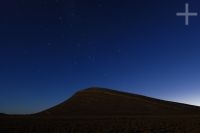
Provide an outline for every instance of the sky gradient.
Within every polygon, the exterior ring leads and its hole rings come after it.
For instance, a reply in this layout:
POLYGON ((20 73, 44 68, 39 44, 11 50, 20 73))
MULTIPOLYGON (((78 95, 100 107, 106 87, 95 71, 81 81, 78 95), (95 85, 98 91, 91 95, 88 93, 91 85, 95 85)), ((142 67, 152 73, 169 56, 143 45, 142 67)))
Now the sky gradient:
POLYGON ((189 3, 189 11, 200 13, 200 2, 193 0, 189 1, 183 0, 180 1, 160 0, 74 0, 4 0, 0 2, 0 112, 15 114, 21 114, 34 113, 51 107, 69 98, 75 92, 84 88, 94 86, 105 87, 144 95, 167 100, 181 102, 196 105, 200 105, 200 36, 200 15, 196 17, 189 17, 189 25, 185 27, 185 17, 176 17, 176 12, 185 12, 185 3, 189 3))

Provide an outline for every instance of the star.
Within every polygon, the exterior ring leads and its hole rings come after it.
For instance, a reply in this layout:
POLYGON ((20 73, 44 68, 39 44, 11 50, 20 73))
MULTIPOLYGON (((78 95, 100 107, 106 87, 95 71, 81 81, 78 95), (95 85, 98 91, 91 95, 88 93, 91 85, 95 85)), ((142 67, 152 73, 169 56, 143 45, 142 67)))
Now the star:
POLYGON ((76 57, 75 55, 73 58, 73 63, 74 65, 78 65, 79 64, 78 59, 77 55, 76 57))
POLYGON ((101 0, 99 0, 97 4, 98 7, 103 7, 103 4, 101 0))
POLYGON ((121 53, 121 49, 117 49, 116 51, 118 54, 121 53))
POLYGON ((90 60, 94 62, 95 62, 96 58, 97 57, 89 55, 88 58, 90 60))
POLYGON ((76 47, 80 48, 82 46, 80 45, 82 44, 78 43, 77 42, 76 47))
POLYGON ((79 64, 77 60, 74 60, 73 63, 74 65, 78 65, 79 64))
POLYGON ((64 17, 60 16, 57 18, 61 21, 64 19, 62 18, 64 17))
POLYGON ((47 43, 48 46, 51 46, 53 44, 51 43, 47 43))
POLYGON ((108 77, 110 75, 107 73, 103 73, 103 77, 108 77))
POLYGON ((61 2, 59 0, 55 0, 57 4, 59 2, 61 2))
POLYGON ((102 3, 98 3, 98 7, 103 7, 103 4, 102 3))
POLYGON ((58 21, 62 24, 64 24, 64 18, 62 16, 58 16, 58 21))
POLYGON ((71 14, 72 17, 75 17, 76 15, 75 11, 74 13, 73 11, 71 14))

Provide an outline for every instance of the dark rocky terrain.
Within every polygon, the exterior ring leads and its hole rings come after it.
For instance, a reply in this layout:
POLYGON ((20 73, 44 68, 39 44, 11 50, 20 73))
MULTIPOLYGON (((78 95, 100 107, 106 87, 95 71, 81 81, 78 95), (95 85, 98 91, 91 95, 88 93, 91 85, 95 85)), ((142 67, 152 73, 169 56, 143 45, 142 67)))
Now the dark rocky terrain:
POLYGON ((22 116, 11 116, 0 114, 0 133, 144 133, 169 133, 173 132, 182 133, 200 133, 200 108, 196 106, 161 100, 139 95, 121 92, 113 90, 101 88, 87 88, 89 89, 82 90, 73 95, 71 98, 56 106, 41 112, 35 114, 22 116))

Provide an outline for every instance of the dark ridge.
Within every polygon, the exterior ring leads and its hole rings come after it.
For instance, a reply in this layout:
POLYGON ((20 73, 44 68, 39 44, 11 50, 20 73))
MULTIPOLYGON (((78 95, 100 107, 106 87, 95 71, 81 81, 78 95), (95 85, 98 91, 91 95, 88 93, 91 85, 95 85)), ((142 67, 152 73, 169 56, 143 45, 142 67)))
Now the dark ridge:
POLYGON ((8 115, 4 113, 0 113, 0 116, 6 116, 8 115))
POLYGON ((70 98, 64 102, 56 106, 44 111, 37 114, 38 115, 47 116, 45 115, 56 116, 128 116, 133 115, 131 116, 140 115, 194 115, 200 114, 200 109, 199 107, 190 105, 173 102, 161 100, 140 95, 123 92, 115 90, 108 89, 106 88, 92 87, 85 89, 81 90, 76 93, 70 98))

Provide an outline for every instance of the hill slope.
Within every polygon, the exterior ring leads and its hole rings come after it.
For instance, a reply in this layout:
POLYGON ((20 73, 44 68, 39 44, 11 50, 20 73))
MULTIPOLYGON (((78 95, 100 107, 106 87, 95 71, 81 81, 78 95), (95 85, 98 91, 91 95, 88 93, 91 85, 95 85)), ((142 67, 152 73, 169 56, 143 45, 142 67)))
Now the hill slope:
POLYGON ((108 89, 100 88, 87 88, 89 89, 82 90, 74 94, 71 98, 60 104, 54 107, 39 113, 37 114, 41 115, 64 116, 116 116, 120 116, 127 115, 125 116, 134 115, 188 115, 199 115, 200 113, 200 108, 198 107, 185 104, 183 104, 156 99, 144 96, 134 94, 126 93, 108 89))
POLYGON ((2 113, 0 113, 0 116, 6 116, 6 114, 2 113))

